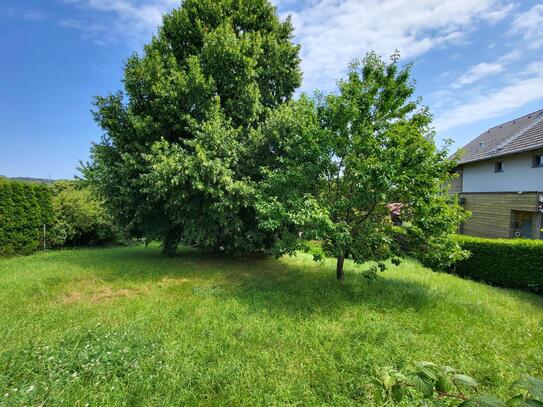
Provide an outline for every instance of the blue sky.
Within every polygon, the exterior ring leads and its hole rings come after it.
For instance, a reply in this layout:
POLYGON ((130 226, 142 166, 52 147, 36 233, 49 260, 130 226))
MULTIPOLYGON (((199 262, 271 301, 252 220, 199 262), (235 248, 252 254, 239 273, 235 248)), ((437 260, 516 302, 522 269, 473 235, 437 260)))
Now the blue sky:
MULTIPOLYGON (((296 40, 302 44, 304 79, 302 90, 310 92, 317 88, 327 91, 334 89, 335 80, 342 76, 349 61, 373 49, 385 57, 399 48, 403 61, 413 61, 418 94, 433 111, 438 139, 452 138, 457 148, 489 127, 543 107, 543 5, 540 1, 466 0, 275 0, 281 16, 291 15, 296 29, 296 40)), ((100 140, 101 131, 93 122, 90 112, 92 95, 103 95, 121 88, 123 61, 133 52, 138 52, 160 23, 162 14, 179 5, 179 0, 1 0, 0 8, 0 175, 56 178, 72 178, 79 160, 87 160, 91 142, 100 140)))

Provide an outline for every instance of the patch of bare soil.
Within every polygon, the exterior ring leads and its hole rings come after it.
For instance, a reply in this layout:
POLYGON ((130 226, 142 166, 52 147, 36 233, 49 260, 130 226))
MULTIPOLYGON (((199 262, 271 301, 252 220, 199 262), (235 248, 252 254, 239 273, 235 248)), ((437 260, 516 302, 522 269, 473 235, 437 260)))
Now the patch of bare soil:
POLYGON ((65 304, 71 304, 81 302, 102 303, 100 302, 109 301, 121 298, 132 298, 141 295, 149 294, 153 288, 167 288, 192 281, 183 277, 174 277, 166 276, 156 282, 151 282, 139 287, 128 287, 115 289, 108 286, 101 280, 79 280, 77 286, 85 288, 79 289, 76 288, 62 295, 61 302, 65 304))
POLYGON ((120 298, 131 298, 141 294, 145 294, 149 291, 147 287, 139 288, 127 288, 113 289, 110 287, 102 287, 94 290, 80 291, 75 290, 70 292, 63 297, 62 302, 65 304, 70 304, 85 301, 85 302, 98 303, 106 301, 113 300, 120 298))

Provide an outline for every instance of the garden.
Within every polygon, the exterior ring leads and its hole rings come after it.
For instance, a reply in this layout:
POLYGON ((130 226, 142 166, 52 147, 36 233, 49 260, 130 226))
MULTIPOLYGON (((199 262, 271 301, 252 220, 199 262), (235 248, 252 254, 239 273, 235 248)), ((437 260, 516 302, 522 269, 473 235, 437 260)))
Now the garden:
POLYGON ((94 98, 93 116, 104 135, 91 146, 90 161, 81 163, 77 179, 46 184, 0 180, 0 405, 12 406, 301 405, 543 406, 543 275, 541 265, 543 242, 478 239, 456 235, 469 215, 448 188, 455 178, 458 155, 448 152, 449 142, 436 144, 430 109, 417 97, 412 63, 403 63, 397 50, 387 59, 371 51, 348 66, 334 91, 296 94, 302 79, 300 52, 290 18, 281 18, 269 0, 187 0, 163 17, 163 23, 141 52, 130 56, 124 66, 123 90, 94 98))

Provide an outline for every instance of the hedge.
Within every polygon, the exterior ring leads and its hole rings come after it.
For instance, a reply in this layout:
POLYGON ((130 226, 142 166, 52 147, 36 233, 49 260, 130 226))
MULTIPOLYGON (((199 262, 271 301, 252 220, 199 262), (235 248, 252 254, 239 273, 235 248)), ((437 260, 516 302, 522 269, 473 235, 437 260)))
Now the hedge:
POLYGON ((520 239, 488 239, 465 236, 458 236, 461 247, 471 253, 469 258, 456 264, 451 271, 456 274, 465 277, 486 282, 494 285, 511 288, 520 288, 532 290, 538 292, 543 292, 543 241, 520 239))
POLYGON ((43 223, 51 227, 53 220, 52 197, 50 188, 44 184, 18 182, 0 179, 0 255, 27 254, 37 251, 42 241, 42 233, 43 223))

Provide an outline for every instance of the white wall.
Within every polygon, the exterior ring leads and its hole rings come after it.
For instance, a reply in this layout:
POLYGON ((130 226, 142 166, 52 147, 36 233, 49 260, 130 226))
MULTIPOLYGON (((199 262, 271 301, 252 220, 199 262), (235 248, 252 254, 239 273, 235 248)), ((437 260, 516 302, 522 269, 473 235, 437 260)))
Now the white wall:
POLYGON ((531 191, 543 191, 543 168, 532 168, 534 152, 529 153, 503 157, 485 161, 467 164, 463 168, 463 192, 508 192, 531 191), (495 164, 498 160, 503 162, 503 172, 499 173, 494 172, 495 164))

